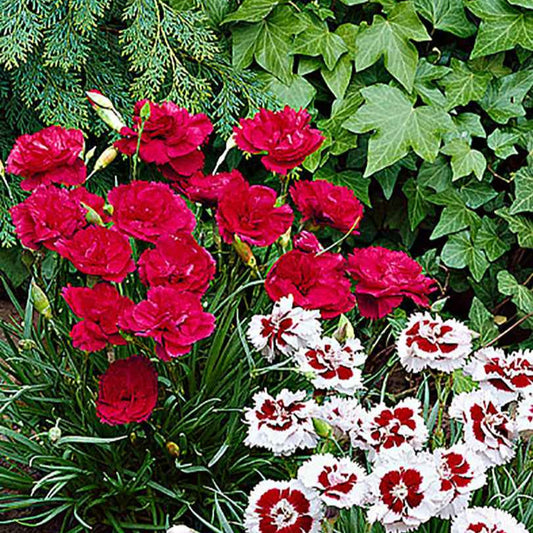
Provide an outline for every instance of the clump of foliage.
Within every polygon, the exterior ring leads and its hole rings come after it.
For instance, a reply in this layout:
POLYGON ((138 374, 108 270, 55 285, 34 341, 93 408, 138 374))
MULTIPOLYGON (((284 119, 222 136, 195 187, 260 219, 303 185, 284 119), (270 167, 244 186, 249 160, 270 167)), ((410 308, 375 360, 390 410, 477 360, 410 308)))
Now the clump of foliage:
POLYGON ((233 65, 257 71, 273 93, 285 104, 311 109, 328 139, 320 152, 306 161, 304 168, 315 175, 352 188, 371 210, 360 231, 367 242, 381 242, 413 251, 455 299, 457 310, 465 314, 473 301, 472 312, 487 319, 487 327, 495 331, 491 313, 501 323, 516 315, 524 320, 521 325, 532 328, 533 297, 531 293, 533 213, 533 123, 526 112, 532 107, 533 67, 533 11, 530 2, 499 0, 334 1, 295 2, 268 0, 245 0, 223 20, 231 33, 233 65))

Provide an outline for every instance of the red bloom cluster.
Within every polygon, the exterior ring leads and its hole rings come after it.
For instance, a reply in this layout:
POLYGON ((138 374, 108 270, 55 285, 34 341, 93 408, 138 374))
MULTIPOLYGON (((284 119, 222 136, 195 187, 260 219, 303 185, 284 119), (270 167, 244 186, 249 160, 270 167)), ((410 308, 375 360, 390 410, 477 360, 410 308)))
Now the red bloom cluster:
POLYGON ((311 154, 318 150, 325 139, 319 130, 313 129, 309 126, 310 116, 306 110, 296 111, 286 106, 282 111, 274 112, 262 108, 252 119, 240 119, 240 127, 234 127, 236 143, 241 150, 254 154, 267 153, 261 159, 264 165, 269 170, 284 175, 290 170, 298 166, 311 154))
POLYGON ((135 264, 132 258, 132 249, 127 237, 114 229, 100 226, 91 226, 79 231, 68 241, 59 241, 56 245, 56 249, 60 255, 70 260, 80 272, 90 275, 99 276, 106 281, 119 282, 123 281, 127 274, 135 271, 135 264))
POLYGON ((410 297, 417 305, 428 306, 428 294, 435 290, 433 280, 422 274, 422 267, 405 253, 376 246, 362 249, 354 249, 353 253, 348 257, 348 271, 357 283, 355 290, 360 313, 366 317, 374 319, 384 317, 401 304, 404 297, 410 297))
POLYGON ((184 176, 191 176, 202 168, 204 160, 204 154, 198 149, 205 142, 212 131, 213 127, 206 115, 202 114, 191 115, 184 109, 171 102, 166 102, 158 104, 144 100, 136 102, 134 110, 134 128, 125 127, 120 132, 123 138, 115 143, 115 147, 121 152, 129 156, 135 155, 139 143, 139 155, 142 160, 148 163, 154 163, 167 179, 178 180, 184 176), (145 105, 149 105, 149 116, 144 122, 141 113, 145 105))
POLYGON ((177 189, 193 202, 197 202, 212 207, 216 206, 219 202, 226 188, 245 181, 241 173, 236 169, 229 172, 225 172, 209 175, 205 175, 199 172, 188 178, 180 181, 176 183, 177 189))
POLYGON ((65 189, 60 189, 54 186, 47 186, 41 185, 26 200, 13 207, 10 211, 16 230, 17 235, 23 245, 31 249, 38 250, 41 245, 53 250, 57 241, 63 238, 69 238, 86 224, 85 216, 86 212, 69 191, 65 189), (60 205, 61 209, 56 208, 60 205))
POLYGON ((157 354, 164 362, 189 352, 195 342, 211 335, 214 329, 215 319, 213 315, 204 312, 199 296, 186 292, 181 292, 171 287, 160 286, 149 289, 147 300, 141 301, 119 319, 119 325, 124 329, 133 332, 140 337, 150 337, 155 340, 157 354))
POLYGON ((225 242, 232 243, 236 235, 243 241, 255 246, 267 246, 273 243, 290 228, 293 221, 293 214, 291 208, 287 205, 275 207, 277 196, 273 189, 263 186, 251 186, 243 180, 230 187, 225 188, 219 204, 216 217, 221 235, 225 242))
POLYGON ((350 281, 345 274, 345 260, 338 254, 327 253, 316 255, 298 250, 292 250, 279 258, 268 274, 265 285, 266 291, 272 300, 277 301, 281 298, 292 294, 295 304, 305 309, 317 309, 321 311, 322 318, 333 318, 352 309, 356 301, 351 291, 350 281))
POLYGON ((104 349, 108 343, 115 345, 123 345, 127 344, 123 337, 119 334, 118 325, 119 317, 134 305, 129 298, 121 296, 115 287, 106 283, 100 283, 91 288, 69 286, 63 289, 62 293, 67 303, 74 313, 83 320, 74 325, 71 334, 73 345, 79 349, 92 352, 104 349))
POLYGON ((215 275, 215 263, 209 252, 199 245, 192 236, 185 234, 165 235, 158 240, 154 249, 144 251, 138 262, 140 279, 143 283, 152 287, 157 286, 171 286, 177 289, 201 295, 207 290, 210 281, 215 275))
POLYGON ((158 382, 157 373, 147 358, 136 355, 122 360, 118 360, 112 363, 100 379, 97 403, 97 414, 101 422, 111 425, 117 425, 144 421, 148 419, 156 405, 158 393, 158 382))
POLYGON ((351 230, 354 231, 358 226, 363 214, 363 208, 353 191, 345 187, 335 185, 323 180, 315 181, 298 181, 290 188, 290 194, 298 209, 302 214, 302 221, 307 221, 314 227, 329 226, 345 233, 351 230))
POLYGON ((196 224, 195 218, 183 199, 176 195, 168 185, 162 183, 138 181, 134 181, 129 184, 116 187, 109 192, 108 199, 113 208, 112 219, 117 229, 129 236, 149 242, 155 242, 161 235, 172 234, 179 232, 191 233, 194 229, 196 224))
POLYGON ((67 129, 57 126, 51 126, 31 135, 27 134, 18 138, 7 160, 7 172, 24 177, 21 183, 22 190, 32 190, 42 184, 47 185, 53 183, 69 185, 80 185, 86 180, 86 166, 81 156, 84 149, 84 141, 82 132, 74 129, 67 129))

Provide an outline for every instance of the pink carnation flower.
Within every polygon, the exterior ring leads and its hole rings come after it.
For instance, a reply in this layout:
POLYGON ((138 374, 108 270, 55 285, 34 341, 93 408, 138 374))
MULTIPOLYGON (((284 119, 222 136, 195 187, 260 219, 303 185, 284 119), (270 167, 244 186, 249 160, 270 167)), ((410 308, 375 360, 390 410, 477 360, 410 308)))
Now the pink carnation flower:
POLYGON ((314 455, 299 468, 297 476, 299 481, 307 488, 318 492, 323 503, 328 506, 339 508, 349 508, 355 505, 359 505, 365 500, 365 492, 362 482, 366 475, 365 471, 356 463, 347 458, 337 458, 330 454, 314 455))
POLYGON ((331 389, 341 393, 352 395, 359 389, 363 388, 361 367, 367 358, 362 345, 358 339, 348 339, 342 346, 335 338, 325 337, 293 354, 301 371, 310 374, 313 386, 318 389, 331 389))
POLYGON ((402 331, 397 342, 398 355, 403 366, 410 372, 419 372, 427 367, 445 372, 450 372, 464 366, 467 357, 472 349, 472 341, 473 333, 462 323, 454 319, 444 320, 438 315, 434 318, 428 313, 416 313, 410 317, 406 327, 402 331))
POLYGON ((318 341, 322 330, 319 320, 321 314, 317 311, 307 310, 294 306, 292 294, 275 302, 271 315, 256 315, 252 317, 248 331, 248 337, 254 348, 262 353, 269 362, 273 361, 277 353, 289 355, 302 348, 318 341))
POLYGON ((259 483, 250 494, 249 501, 245 514, 244 526, 248 533, 320 533, 323 514, 322 506, 315 492, 307 489, 298 480, 284 481, 274 481, 266 480, 259 483))
POLYGON ((493 396, 485 391, 479 390, 468 393, 462 393, 454 397, 449 410, 450 416, 462 422, 465 442, 468 447, 479 455, 487 467, 504 464, 513 458, 515 451, 514 442, 517 436, 515 423, 502 411, 497 402, 494 401, 493 396))
POLYGON ((253 398, 253 407, 245 409, 245 421, 248 426, 248 434, 244 442, 247 446, 267 448, 277 455, 290 455, 298 449, 314 448, 319 441, 313 425, 312 416, 315 405, 312 400, 305 401, 306 391, 291 392, 284 388, 277 396, 273 397, 265 391, 256 393, 253 398))

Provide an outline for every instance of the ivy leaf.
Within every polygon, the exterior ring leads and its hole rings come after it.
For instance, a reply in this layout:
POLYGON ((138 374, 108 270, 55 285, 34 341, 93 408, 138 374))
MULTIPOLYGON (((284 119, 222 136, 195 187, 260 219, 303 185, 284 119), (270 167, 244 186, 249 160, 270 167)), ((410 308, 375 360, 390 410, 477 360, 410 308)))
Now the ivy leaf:
MULTIPOLYGON (((502 124, 506 124, 511 118, 524 116, 526 114, 522 102, 524 98, 533 85, 533 70, 522 70, 512 74, 508 75, 497 80, 493 80, 480 104, 493 120, 502 124)), ((533 37, 533 24, 532 26, 532 39, 533 37)))
POLYGON ((505 132, 500 129, 495 129, 488 138, 487 141, 488 146, 492 149, 497 157, 501 159, 506 159, 511 156, 518 153, 514 145, 520 141, 520 134, 517 133, 505 132))
POLYGON ((445 190, 449 187, 452 180, 452 173, 450 165, 444 157, 438 156, 436 160, 432 163, 430 163, 423 161, 417 176, 417 181, 420 185, 432 188, 437 193, 445 190))
POLYGON ((369 192, 370 180, 363 177, 360 172, 348 170, 340 172, 337 172, 330 168, 322 167, 317 173, 317 179, 325 179, 335 184, 345 186, 353 190, 357 198, 366 206, 371 207, 369 192))
POLYGON ((445 206, 443 210, 439 221, 431 234, 430 239, 433 240, 449 234, 457 232, 466 228, 479 226, 481 222, 479 216, 468 208, 464 201, 455 189, 451 187, 443 192, 435 194, 427 199, 432 203, 445 206))
POLYGON ((280 3, 280 0, 244 0, 244 1, 235 12, 231 13, 224 19, 223 23, 243 21, 250 22, 258 22, 264 20, 266 16, 270 14, 273 9, 280 3))
POLYGON ((496 214, 508 222, 510 231, 517 235, 518 243, 522 248, 533 248, 533 221, 532 219, 522 215, 511 215, 508 208, 503 208, 496 211, 496 214))
POLYGON ((515 175, 515 199, 511 206, 509 211, 511 215, 524 212, 533 212, 533 167, 522 167, 515 175))
POLYGON ((445 89, 445 93, 448 101, 447 110, 451 109, 461 105, 463 106, 472 101, 477 101, 481 99, 485 93, 492 76, 490 73, 476 72, 470 69, 467 64, 456 59, 452 58, 451 64, 452 72, 443 78, 441 82, 445 89))
POLYGON ((480 334, 480 340, 482 344, 486 344, 498 336, 499 331, 494 322, 494 317, 477 297, 474 297, 469 312, 469 328, 480 334))
POLYGON ((266 19, 259 23, 260 29, 255 50, 255 58, 258 64, 266 70, 277 77, 286 84, 290 84, 292 80, 292 73, 293 57, 290 52, 291 48, 292 35, 299 29, 295 26, 291 28, 291 22, 294 18, 291 9, 286 7, 281 7, 275 11, 266 19))
POLYGON ((322 56, 328 69, 332 70, 341 56, 348 51, 348 49, 342 37, 329 31, 327 24, 324 22, 314 22, 308 25, 304 32, 298 35, 292 47, 291 53, 311 56, 313 57, 322 56))
POLYGON ((284 84, 274 76, 263 72, 259 77, 264 84, 266 89, 273 93, 282 104, 287 105, 296 109, 305 108, 311 103, 316 93, 316 89, 303 77, 295 74, 290 75, 288 84, 284 84))
POLYGON ((445 141, 449 141, 455 138, 460 138, 470 143, 473 137, 486 138, 486 133, 481 122, 480 116, 476 114, 466 112, 453 117, 454 122, 456 126, 456 131, 448 133, 445 137, 445 141))
POLYGON ((469 231, 463 231, 451 236, 443 247, 441 256, 442 260, 446 266, 460 269, 468 266, 475 281, 480 282, 489 266, 489 263, 483 251, 475 246, 472 241, 469 231))
POLYGON ((526 8, 527 9, 533 9, 533 0, 508 0, 510 4, 526 8))
POLYGON ((466 4, 469 10, 482 20, 477 35, 471 59, 511 49, 518 45, 529 50, 533 49, 533 14, 522 11, 510 5, 504 0, 466 0, 466 4))
POLYGON ((449 115, 441 109, 434 106, 423 106, 415 107, 400 89, 381 84, 377 84, 360 90, 366 102, 355 114, 343 124, 347 129, 356 133, 363 133, 375 130, 369 141, 368 150, 368 160, 365 172, 365 178, 405 157, 411 148, 422 158, 429 161, 434 161, 437 156, 442 136, 445 131, 453 128, 453 123, 449 115))
POLYGON ((434 28, 451 33, 463 38, 468 37, 474 34, 476 29, 475 25, 469 21, 465 13, 462 0, 415 0, 415 6, 418 12, 425 18, 431 22, 434 28))
POLYGON ((390 73, 395 78, 411 93, 413 86, 418 59, 418 52, 411 40, 418 41, 431 40, 425 28, 418 17, 411 2, 405 1, 397 4, 392 8, 386 19, 380 15, 375 15, 370 27, 366 22, 362 22, 356 38, 356 44, 358 52, 356 56, 356 67, 358 71, 366 69, 375 63, 383 56, 385 67, 390 73))
POLYGON ((472 179, 459 187, 458 191, 460 196, 464 201, 467 207, 473 209, 477 209, 496 197, 498 193, 489 184, 472 179))
POLYGON ((490 262, 494 262, 511 248, 500 236, 501 232, 495 220, 487 217, 484 217, 474 240, 474 243, 476 247, 484 251, 490 262))
POLYGON ((327 85, 337 99, 343 97, 350 82, 352 71, 352 62, 347 54, 344 54, 340 59, 332 70, 324 68, 321 71, 322 76, 327 85))
POLYGON ((447 75, 451 70, 450 68, 431 64, 426 58, 422 58, 418 64, 415 76, 414 84, 414 88, 425 104, 442 107, 446 107, 446 99, 444 95, 434 82, 440 79, 447 75))
POLYGON ((431 210, 431 205, 427 199, 427 191, 418 182, 411 178, 404 184, 402 189, 408 201, 407 204, 408 216, 411 230, 414 231, 419 224, 423 221, 431 210))
POLYGON ((470 175, 473 172, 480 181, 483 177, 487 163, 483 154, 479 151, 471 148, 469 144, 465 141, 460 139, 454 139, 442 149, 442 153, 451 156, 451 165, 453 173, 453 179, 454 181, 462 177, 470 175))
POLYGON ((375 178, 379 183, 382 189, 385 198, 389 201, 392 196, 398 177, 399 173, 401 169, 401 163, 397 163, 380 171, 374 175, 375 178))
POLYGON ((533 291, 525 286, 520 284, 513 275, 506 271, 502 271, 497 274, 498 285, 498 289, 501 293, 512 297, 513 302, 519 310, 526 314, 533 313, 533 291))
POLYGON ((240 70, 247 68, 252 63, 259 35, 261 31, 261 24, 250 24, 248 25, 240 25, 232 31, 232 62, 235 67, 240 70))

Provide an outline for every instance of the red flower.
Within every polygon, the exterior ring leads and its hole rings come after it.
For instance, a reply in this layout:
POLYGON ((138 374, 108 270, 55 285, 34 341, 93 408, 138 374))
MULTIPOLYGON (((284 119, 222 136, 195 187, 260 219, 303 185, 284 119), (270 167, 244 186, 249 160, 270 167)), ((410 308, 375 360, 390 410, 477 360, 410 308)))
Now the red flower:
POLYGON ((277 197, 275 191, 268 187, 258 185, 250 186, 246 181, 241 181, 225 189, 219 204, 216 217, 221 235, 225 242, 232 243, 236 234, 243 241, 255 246, 268 246, 274 242, 291 227, 293 215, 291 208, 287 205, 275 207, 277 197))
POLYGON ((82 132, 74 129, 67 129, 57 126, 51 126, 32 134, 25 134, 18 138, 7 160, 7 172, 24 177, 20 187, 25 190, 32 190, 41 184, 58 183, 68 185, 80 185, 86 180, 86 167, 80 156, 84 148, 84 141, 82 132))
POLYGON ((319 309, 323 319, 333 318, 352 309, 355 304, 355 299, 351 292, 351 283, 345 275, 345 262, 341 255, 329 253, 315 255, 297 250, 292 250, 279 258, 268 274, 265 285, 266 291, 272 300, 277 301, 284 296, 293 295, 295 305, 308 309, 319 309))
POLYGON ((147 250, 142 254, 138 262, 140 279, 145 285, 154 286, 171 286, 179 290, 202 294, 207 290, 209 282, 215 275, 215 263, 209 252, 200 246, 193 237, 187 234, 161 236, 155 248, 147 250))
POLYGON ((182 180, 176 183, 178 190, 193 202, 198 202, 210 206, 216 206, 220 200, 225 188, 239 182, 244 181, 243 175, 236 168, 230 172, 223 172, 212 175, 203 175, 200 171, 189 178, 182 180))
POLYGON ((36 251, 42 245, 54 251, 57 240, 69 238, 77 231, 86 225, 85 210, 80 206, 80 202, 74 199, 72 192, 49 185, 42 185, 37 188, 26 200, 13 207, 10 211, 16 230, 17 235, 23 245, 36 251))
POLYGON ((155 182, 134 181, 129 184, 117 186, 109 192, 108 199, 113 208, 112 218, 115 225, 120 231, 132 237, 154 243, 161 235, 183 232, 189 233, 193 231, 196 223, 194 215, 187 206, 184 200, 174 193, 168 185, 155 182))
POLYGON ((102 423, 110 425, 117 425, 144 421, 149 418, 157 403, 158 389, 158 376, 150 361, 144 357, 134 355, 126 359, 118 360, 112 363, 100 379, 97 403, 97 415, 102 423))
POLYGON ((135 270, 135 265, 131 256, 132 252, 130 244, 127 237, 117 231, 99 226, 91 226, 76 233, 70 240, 57 242, 56 249, 59 254, 70 260, 79 271, 89 275, 100 276, 106 281, 121 282, 127 274, 135 270))
POLYGON ((322 251, 324 248, 313 233, 304 230, 297 234, 293 236, 293 247, 301 251, 316 254, 322 251))
POLYGON ((125 127, 120 132, 123 138, 115 143, 115 147, 121 152, 130 156, 136 153, 138 142, 138 134, 142 121, 140 114, 144 105, 148 103, 150 110, 149 118, 145 121, 142 129, 139 153, 140 158, 147 163, 155 163, 163 174, 169 179, 176 180, 183 176, 190 176, 201 169, 205 158, 199 148, 207 139, 213 128, 207 116, 203 114, 191 115, 184 109, 171 102, 156 104, 147 100, 141 100, 136 103, 134 110, 134 128, 125 127))
POLYGON ((264 165, 269 170, 284 175, 290 170, 298 166, 311 154, 318 150, 325 138, 319 130, 313 129, 309 126, 310 116, 306 110, 295 111, 287 106, 282 111, 274 112, 262 108, 252 119, 240 119, 240 127, 234 127, 236 145, 243 151, 255 154, 266 153, 261 159, 264 165))
POLYGON ((357 283, 355 291, 360 312, 362 316, 374 319, 384 317, 401 304, 404 297, 409 297, 418 305, 427 306, 429 303, 427 295, 435 290, 434 280, 422 274, 422 267, 405 253, 376 246, 362 249, 354 249, 353 253, 348 257, 348 271, 357 283))
POLYGON ((135 306, 132 311, 121 318, 119 323, 123 328, 134 332, 137 336, 154 338, 158 355, 162 360, 167 361, 174 357, 186 354, 191 350, 194 343, 211 335, 214 329, 215 318, 212 314, 204 312, 198 295, 179 291, 173 288, 160 286, 148 290, 148 298, 135 306))
POLYGON ((363 215, 363 208, 353 191, 346 187, 334 185, 324 180, 315 181, 297 181, 290 189, 290 194, 298 209, 302 214, 302 221, 308 221, 314 226, 329 226, 344 232, 353 231, 357 228, 363 215))
POLYGON ((75 325, 71 332, 74 347, 87 351, 96 351, 104 349, 108 343, 115 345, 123 345, 127 344, 120 334, 117 325, 119 317, 128 309, 134 305, 129 298, 121 296, 115 287, 106 283, 100 283, 91 288, 69 286, 63 289, 62 294, 67 303, 74 313, 83 320, 75 325))

